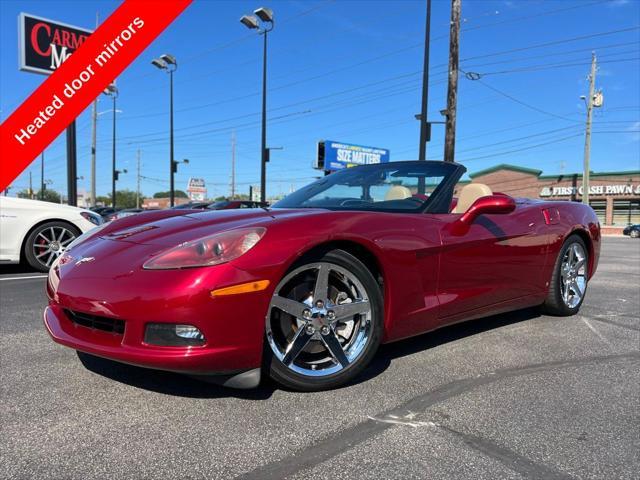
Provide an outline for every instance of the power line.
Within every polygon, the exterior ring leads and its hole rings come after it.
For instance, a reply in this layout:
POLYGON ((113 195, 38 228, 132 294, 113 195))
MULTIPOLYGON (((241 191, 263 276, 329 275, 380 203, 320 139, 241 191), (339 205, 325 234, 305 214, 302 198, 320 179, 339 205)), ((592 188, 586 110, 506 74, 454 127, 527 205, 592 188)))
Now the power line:
POLYGON ((611 35, 640 29, 640 26, 635 26, 622 29, 611 30, 597 33, 573 37, 532 45, 524 47, 520 47, 486 54, 469 57, 459 60, 462 62, 460 63, 481 58, 485 58, 534 49, 577 41, 611 35))

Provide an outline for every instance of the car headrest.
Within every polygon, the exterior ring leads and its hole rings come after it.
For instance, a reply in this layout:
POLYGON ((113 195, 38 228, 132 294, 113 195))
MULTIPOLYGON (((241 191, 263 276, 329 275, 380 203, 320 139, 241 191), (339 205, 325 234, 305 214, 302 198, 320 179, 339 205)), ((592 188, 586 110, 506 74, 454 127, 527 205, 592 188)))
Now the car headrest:
POLYGON ((390 187, 388 191, 386 192, 385 197, 385 201, 396 200, 402 200, 408 198, 412 196, 410 189, 403 186, 395 185, 390 187))
POLYGON ((461 189, 457 204, 452 213, 459 214, 466 212, 471 205, 479 198, 492 195, 492 191, 487 185, 478 183, 470 183, 461 189))

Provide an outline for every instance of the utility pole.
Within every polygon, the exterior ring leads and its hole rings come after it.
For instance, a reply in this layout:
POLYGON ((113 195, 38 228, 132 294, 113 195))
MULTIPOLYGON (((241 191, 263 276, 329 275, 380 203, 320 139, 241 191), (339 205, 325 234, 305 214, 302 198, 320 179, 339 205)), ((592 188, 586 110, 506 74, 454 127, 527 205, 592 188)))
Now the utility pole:
POLYGON ((29 171, 29 198, 32 199, 33 199, 34 195, 33 196, 32 179, 32 173, 33 172, 29 171))
MULTIPOLYGON (((92 129, 91 152, 90 181, 90 205, 93 206, 96 204, 96 147, 97 125, 97 106, 98 96, 92 103, 92 129)), ((96 11, 96 30, 98 27, 99 17, 96 11)))
POLYGON ((454 162, 457 98, 458 68, 459 66, 459 39, 461 8, 461 0, 452 0, 450 30, 449 74, 448 81, 446 125, 444 161, 449 162, 454 162))
POLYGON ((592 52, 592 58, 591 69, 589 77, 589 95, 587 99, 587 115, 584 154, 584 159, 582 203, 589 205, 590 155, 591 131, 592 123, 592 114, 594 106, 595 86, 596 69, 597 63, 595 52, 592 52))
POLYGON ((428 97, 429 75, 429 61, 430 39, 431 0, 427 0, 424 54, 423 75, 422 98, 422 104, 420 122, 420 134, 419 157, 419 161, 426 161, 426 145, 429 137, 428 132, 429 127, 427 115, 428 113, 428 97))
POLYGON ((44 175, 44 150, 41 154, 41 177, 40 200, 44 200, 44 192, 45 188, 44 175))
POLYGON ((138 149, 137 152, 137 179, 136 200, 136 208, 140 208, 140 177, 141 179, 140 170, 140 149, 138 149))
POLYGON ((235 156, 236 142, 235 131, 232 131, 231 138, 231 181, 231 199, 235 198, 235 156))

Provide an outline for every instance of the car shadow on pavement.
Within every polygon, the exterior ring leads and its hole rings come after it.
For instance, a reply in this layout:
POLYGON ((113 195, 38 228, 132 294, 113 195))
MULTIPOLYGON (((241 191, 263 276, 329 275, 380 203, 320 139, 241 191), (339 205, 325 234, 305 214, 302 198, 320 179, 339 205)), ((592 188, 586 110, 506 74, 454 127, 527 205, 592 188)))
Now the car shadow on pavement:
POLYGON ((513 324, 541 317, 540 309, 534 307, 458 323, 445 327, 414 337, 381 346, 369 367, 350 384, 355 384, 366 381, 379 375, 386 370, 394 359, 410 355, 449 343, 513 324))
POLYGON ((44 273, 37 270, 25 264, 22 263, 18 264, 6 264, 0 265, 0 275, 21 274, 31 273, 44 275, 44 273))
POLYGON ((269 382, 263 382, 258 388, 246 390, 234 389, 194 379, 188 376, 176 373, 150 369, 125 364, 83 353, 77 352, 79 358, 84 367, 94 373, 134 387, 169 395, 193 398, 204 398, 235 397, 250 400, 263 400, 271 397, 275 387, 269 382))
MULTIPOLYGON (((263 374, 263 382, 258 388, 247 390, 233 389, 191 378, 185 375, 133 366, 78 352, 78 357, 86 369, 97 374, 134 387, 169 395, 193 398, 208 398, 233 397, 250 400, 265 400, 271 397, 277 386, 263 374)), ((460 323, 387 345, 382 345, 368 368, 352 382, 345 387, 366 381, 383 373, 389 366, 393 359, 413 354, 445 344, 473 336, 491 330, 536 318, 541 315, 538 308, 530 308, 460 323)))

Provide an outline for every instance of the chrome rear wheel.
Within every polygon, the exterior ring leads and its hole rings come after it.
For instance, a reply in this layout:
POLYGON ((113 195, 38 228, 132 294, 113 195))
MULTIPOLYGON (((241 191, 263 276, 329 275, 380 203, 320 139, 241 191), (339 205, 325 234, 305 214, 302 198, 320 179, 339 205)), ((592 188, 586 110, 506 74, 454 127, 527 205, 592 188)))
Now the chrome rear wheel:
POLYGON ((574 308, 579 305, 583 298, 586 289, 587 281, 587 264, 586 266, 587 256, 584 247, 579 243, 572 243, 564 254, 560 272, 561 280, 561 293, 564 303, 570 308, 574 308))

